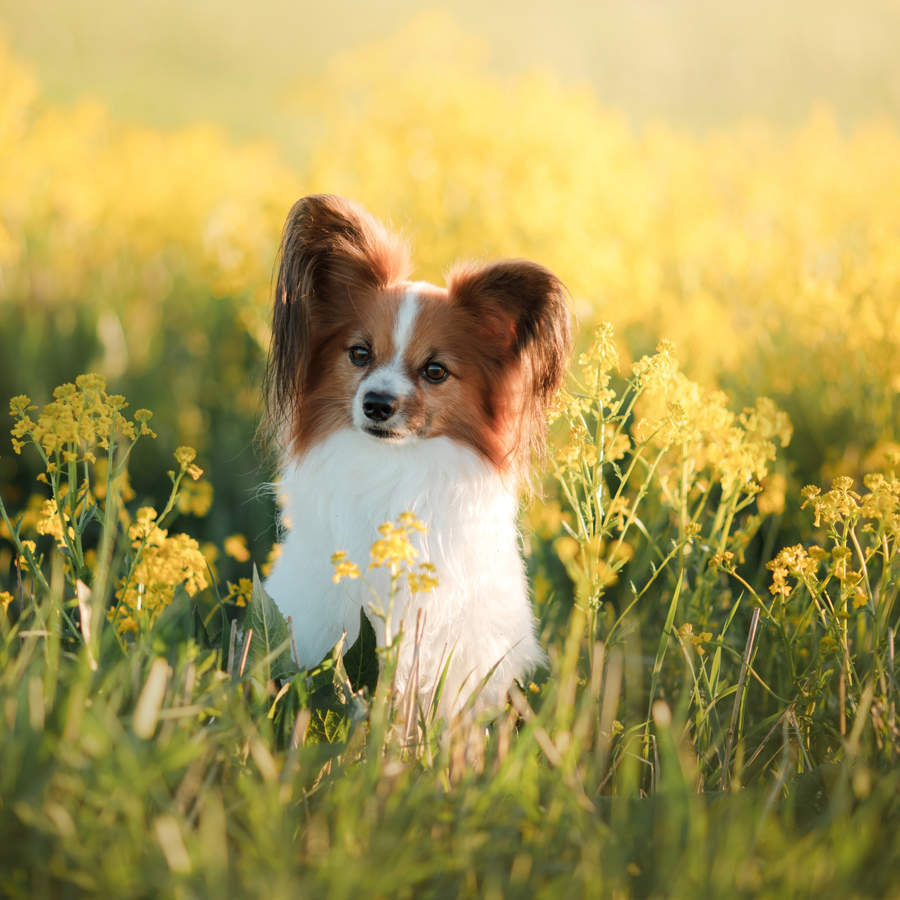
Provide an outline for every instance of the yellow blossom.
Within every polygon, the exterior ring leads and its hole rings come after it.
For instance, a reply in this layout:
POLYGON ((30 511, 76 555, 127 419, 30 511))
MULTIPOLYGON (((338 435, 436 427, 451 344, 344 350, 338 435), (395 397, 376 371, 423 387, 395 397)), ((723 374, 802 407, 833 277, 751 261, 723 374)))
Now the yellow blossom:
POLYGON ((230 602, 239 607, 243 607, 248 605, 252 596, 252 581, 248 578, 240 578, 236 584, 228 581, 227 586, 228 590, 224 600, 230 602))
POLYGON ((335 569, 332 580, 336 585, 344 578, 354 579, 362 577, 358 566, 354 563, 348 560, 346 551, 337 551, 331 557, 331 562, 335 569))
POLYGON ((193 462, 197 454, 194 448, 187 446, 181 446, 176 449, 174 456, 179 465, 182 472, 186 472, 193 481, 197 480, 203 475, 203 470, 193 462))
POLYGON ((84 460, 95 463, 97 447, 108 450, 112 440, 121 440, 133 443, 136 439, 135 423, 124 416, 123 411, 128 405, 122 395, 107 394, 105 378, 96 374, 84 374, 77 377, 74 382, 58 386, 53 392, 53 400, 40 408, 31 405, 30 400, 26 395, 15 396, 10 404, 11 414, 16 420, 11 430, 14 451, 19 454, 28 440, 40 447, 46 457, 68 463, 84 460), (36 412, 36 418, 31 417, 30 412, 36 412))
POLYGON ((140 555, 129 578, 123 578, 118 584, 116 595, 118 606, 110 610, 109 616, 121 632, 135 630, 141 620, 151 624, 157 615, 171 602, 176 587, 182 585, 190 596, 207 587, 207 565, 197 541, 185 534, 169 535, 167 530, 159 528, 155 523, 157 513, 151 508, 145 507, 139 510, 135 524, 128 531, 134 550, 140 555))
POLYGON ((156 434, 152 430, 147 423, 149 422, 153 415, 151 411, 146 409, 139 409, 135 411, 134 416, 135 421, 140 424, 140 434, 155 438, 156 434))
POLYGON ((225 553, 239 562, 243 563, 250 560, 250 554, 245 537, 239 534, 235 534, 226 538, 224 544, 225 553))
POLYGON ((403 513, 396 523, 388 522, 382 523, 377 530, 383 536, 372 544, 370 552, 371 560, 369 569, 386 566, 394 576, 400 571, 401 563, 410 566, 419 553, 410 541, 410 530, 425 532, 425 526, 410 513, 403 513))
MULTIPOLYGON (((200 517, 206 516, 212 506, 213 496, 213 487, 208 481, 188 481, 182 482, 178 495, 177 504, 179 512, 200 517)), ((190 474, 190 467, 187 472, 190 474)))
POLYGON ((21 544, 26 553, 20 554, 17 558, 16 562, 19 569, 23 571, 28 571, 30 567, 27 554, 30 554, 32 559, 36 559, 36 545, 34 541, 30 540, 22 540, 21 544))
POLYGON ((773 580, 769 590, 774 595, 786 598, 793 592, 787 580, 789 575, 801 580, 815 578, 818 562, 815 557, 811 556, 802 544, 797 544, 792 546, 783 548, 776 557, 767 564, 767 568, 772 572, 773 580))
POLYGON ((64 548, 67 546, 64 536, 67 532, 70 538, 74 536, 74 531, 69 524, 70 518, 68 512, 60 512, 57 507, 56 499, 49 499, 44 502, 40 513, 41 517, 36 524, 36 529, 39 534, 52 536, 57 542, 59 546, 64 548))
POLYGON ((438 587, 439 583, 436 573, 436 569, 431 563, 423 562, 414 570, 409 570, 407 574, 407 581, 411 593, 426 593, 431 591, 438 587))
POLYGON ((694 633, 693 624, 685 622, 677 630, 678 636, 682 642, 693 646, 699 655, 705 655, 705 650, 702 645, 711 641, 713 636, 711 632, 706 632, 694 633))

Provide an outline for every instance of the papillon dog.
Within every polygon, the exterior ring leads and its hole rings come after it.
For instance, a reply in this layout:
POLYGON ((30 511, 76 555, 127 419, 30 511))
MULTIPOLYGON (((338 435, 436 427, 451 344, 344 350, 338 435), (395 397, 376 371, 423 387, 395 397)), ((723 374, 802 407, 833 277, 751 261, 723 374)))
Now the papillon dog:
POLYGON ((553 274, 536 263, 517 259, 483 265, 459 264, 450 271, 446 288, 411 280, 407 244, 357 205, 334 195, 301 198, 290 211, 283 233, 267 379, 269 416, 282 456, 280 491, 287 534, 265 587, 283 612, 291 617, 301 667, 317 665, 344 634, 348 648, 359 635, 361 611, 370 619, 380 647, 402 629, 394 687, 401 692, 410 684, 425 703, 443 676, 438 708, 447 717, 461 710, 474 691, 477 708, 499 706, 514 680, 525 677, 546 659, 536 638, 517 526, 519 495, 534 453, 544 445, 545 411, 563 377, 571 337, 565 288, 553 274), (420 560, 432 562, 439 585, 434 591, 398 595, 388 614, 374 615, 370 587, 386 599, 388 573, 366 567, 379 524, 410 510, 428 529, 415 535, 420 560), (334 582, 331 555, 341 550, 364 571, 365 579, 334 582))

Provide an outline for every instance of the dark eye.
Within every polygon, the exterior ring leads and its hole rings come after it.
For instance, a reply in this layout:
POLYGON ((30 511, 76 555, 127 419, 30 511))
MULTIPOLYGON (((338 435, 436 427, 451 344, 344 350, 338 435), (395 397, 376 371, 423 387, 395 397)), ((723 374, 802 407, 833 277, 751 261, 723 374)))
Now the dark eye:
POLYGON ((445 366, 438 362, 434 361, 430 361, 425 366, 422 371, 423 376, 430 382, 436 384, 444 381, 448 377, 449 373, 445 366))
POLYGON ((371 360, 371 352, 369 348, 363 345, 353 345, 348 351, 350 360, 356 367, 363 367, 369 364, 371 360))

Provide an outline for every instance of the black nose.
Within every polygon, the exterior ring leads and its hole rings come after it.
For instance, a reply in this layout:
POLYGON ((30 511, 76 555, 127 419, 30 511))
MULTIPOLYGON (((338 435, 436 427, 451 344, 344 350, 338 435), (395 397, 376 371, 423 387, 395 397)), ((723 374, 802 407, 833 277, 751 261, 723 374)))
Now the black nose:
POLYGON ((371 420, 377 422, 383 422, 390 418, 396 412, 398 405, 397 397, 389 394, 374 392, 369 392, 364 395, 363 402, 363 410, 366 417, 371 420))

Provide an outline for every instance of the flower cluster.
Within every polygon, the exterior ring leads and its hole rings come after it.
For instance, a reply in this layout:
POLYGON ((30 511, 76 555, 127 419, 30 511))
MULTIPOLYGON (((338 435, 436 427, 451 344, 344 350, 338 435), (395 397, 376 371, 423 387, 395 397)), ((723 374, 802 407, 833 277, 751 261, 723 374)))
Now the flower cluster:
POLYGON ((148 424, 152 414, 146 409, 137 410, 132 421, 122 413, 128 405, 123 396, 107 394, 105 378, 94 373, 77 376, 75 383, 66 383, 54 389, 52 401, 39 410, 26 395, 20 395, 10 400, 10 413, 16 420, 11 431, 13 449, 19 455, 28 440, 36 445, 54 469, 63 463, 85 461, 93 463, 97 461, 95 452, 98 447, 108 451, 112 442, 120 439, 133 444, 138 435, 154 435, 148 424), (37 412, 36 419, 30 415, 37 412))
POLYGON ((138 630, 141 620, 149 624, 171 601, 177 586, 182 585, 190 596, 207 587, 207 565, 196 540, 184 534, 170 535, 156 524, 157 514, 153 508, 142 507, 128 533, 137 560, 130 574, 122 579, 116 591, 117 604, 108 615, 121 633, 138 630))
POLYGON ((894 540, 900 535, 900 479, 893 472, 889 473, 866 473, 863 479, 867 492, 861 496, 854 488, 854 480, 847 476, 838 476, 833 480, 831 490, 824 492, 816 485, 807 485, 801 492, 804 500, 803 507, 811 506, 814 513, 814 523, 817 528, 823 523, 832 529, 839 525, 854 525, 865 520, 864 530, 870 531, 879 530, 894 540))
MULTIPOLYGON (((803 489, 804 507, 811 507, 815 527, 825 529, 825 546, 797 544, 783 549, 767 565, 772 573, 770 592, 786 601, 798 597, 798 588, 802 587, 815 604, 823 625, 836 620, 840 623, 855 610, 865 609, 877 617, 884 614, 892 605, 887 599, 895 590, 895 581, 900 571, 900 480, 892 468, 889 472, 868 473, 864 478, 865 493, 859 493, 852 478, 842 475, 834 479, 830 490, 824 492, 818 486, 809 485, 803 489)), ((846 632, 845 625, 839 625, 838 632, 846 632)))
POLYGON ((227 603, 231 603, 239 607, 244 607, 249 605, 252 596, 253 584, 250 578, 239 578, 237 583, 227 582, 227 590, 225 595, 223 601, 227 603))
POLYGON ((767 563, 767 567, 772 573, 772 583, 769 590, 775 596, 786 598, 790 596, 793 589, 788 580, 789 576, 807 584, 816 578, 820 560, 826 555, 819 547, 813 547, 808 549, 801 544, 797 544, 782 549, 775 558, 767 563))
POLYGON ((785 448, 791 440, 792 428, 789 418, 768 398, 759 398, 754 406, 737 415, 728 408, 728 398, 722 391, 703 388, 679 371, 671 344, 663 342, 654 356, 644 358, 635 364, 634 373, 640 392, 634 436, 637 442, 649 441, 653 446, 672 449, 661 471, 661 475, 679 470, 686 459, 689 463, 693 474, 698 475, 708 469, 712 477, 721 484, 724 497, 739 492, 756 493, 776 456, 776 443, 785 448))
POLYGON ((402 568, 412 566, 419 553, 410 540, 411 531, 425 532, 425 526, 410 513, 403 513, 396 523, 390 522, 383 523, 377 528, 381 537, 373 543, 370 551, 371 559, 369 569, 385 566, 390 570, 392 576, 398 575, 402 568))
POLYGON ((695 634, 692 623, 685 622, 678 628, 676 632, 682 643, 692 646, 700 656, 705 655, 705 650, 703 645, 709 643, 713 637, 712 632, 704 631, 695 634))
POLYGON ((188 474, 193 481, 197 481, 203 474, 203 470, 194 463, 197 453, 193 447, 182 446, 177 448, 174 455, 176 460, 179 464, 181 472, 188 474))
POLYGON ((61 548, 67 548, 66 537, 72 540, 75 536, 75 528, 70 524, 71 518, 68 510, 59 511, 56 499, 45 500, 41 510, 41 516, 36 525, 37 534, 52 536, 61 548))
MULTIPOLYGON (((435 567, 429 562, 414 563, 420 552, 411 542, 412 532, 423 534, 427 532, 425 525, 410 512, 403 512, 395 522, 384 522, 378 528, 380 536, 371 546, 369 569, 385 568, 390 573, 392 593, 397 590, 400 580, 405 576, 408 589, 413 594, 430 592, 439 585, 435 567)), ((358 565, 349 559, 346 551, 337 551, 330 557, 334 569, 333 580, 336 584, 345 579, 356 579, 364 577, 358 565)))
POLYGON ((361 577, 359 566, 348 559, 348 555, 346 551, 336 551, 331 557, 331 563, 334 567, 333 582, 336 584, 345 578, 352 579, 356 579, 361 577))

